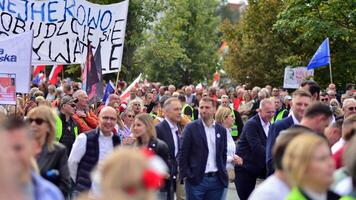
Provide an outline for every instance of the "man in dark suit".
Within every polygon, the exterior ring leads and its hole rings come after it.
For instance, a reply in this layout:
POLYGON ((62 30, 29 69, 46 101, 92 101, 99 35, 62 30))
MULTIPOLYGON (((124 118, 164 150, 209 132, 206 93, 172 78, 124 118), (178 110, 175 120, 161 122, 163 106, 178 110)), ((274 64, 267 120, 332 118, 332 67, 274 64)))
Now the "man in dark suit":
POLYGON ((185 187, 187 200, 217 200, 221 199, 225 187, 228 187, 228 180, 226 168, 227 150, 227 142, 226 129, 220 125, 214 122, 214 117, 216 102, 212 99, 208 97, 205 97, 200 100, 199 107, 200 119, 193 121, 186 126, 183 133, 183 139, 180 150, 179 159, 179 169, 181 178, 186 178, 185 187))
POLYGON ((169 168, 170 174, 170 178, 166 181, 165 185, 164 192, 167 192, 167 200, 174 200, 174 194, 177 176, 177 167, 178 169, 177 157, 179 148, 181 131, 178 128, 178 123, 181 119, 181 111, 182 107, 180 102, 178 98, 173 97, 166 100, 163 105, 163 109, 165 114, 165 119, 160 123, 156 125, 156 129, 157 137, 163 141, 168 145, 170 152, 171 161, 169 168))
POLYGON ((274 115, 275 111, 275 106, 273 101, 269 99, 263 99, 260 103, 259 110, 258 114, 253 117, 247 121, 242 131, 240 140, 237 145, 236 154, 243 159, 243 164, 240 166, 236 166, 235 171, 236 176, 235 183, 238 195, 241 200, 247 200, 249 196, 255 187, 257 178, 265 178, 266 172, 265 157, 266 153, 265 152, 267 135, 270 123, 274 115))
POLYGON ((294 92, 292 96, 292 99, 290 116, 281 120, 276 122, 277 123, 272 124, 269 130, 267 141, 266 152, 267 177, 268 176, 274 173, 274 168, 272 156, 272 149, 277 137, 281 131, 285 130, 294 125, 298 125, 300 123, 305 111, 307 107, 311 102, 311 95, 309 92, 302 89, 299 89, 294 92))

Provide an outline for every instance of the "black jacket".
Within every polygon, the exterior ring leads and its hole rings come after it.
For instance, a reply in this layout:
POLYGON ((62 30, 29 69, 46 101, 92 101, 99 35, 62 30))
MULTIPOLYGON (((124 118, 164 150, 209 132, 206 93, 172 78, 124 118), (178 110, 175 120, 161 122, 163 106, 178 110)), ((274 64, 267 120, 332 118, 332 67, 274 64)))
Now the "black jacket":
POLYGON ((163 159, 163 161, 168 165, 166 166, 170 166, 170 160, 169 149, 166 143, 163 141, 159 139, 155 138, 151 138, 150 142, 149 140, 148 148, 154 151, 157 155, 163 159))
POLYGON ((70 186, 70 177, 68 165, 67 160, 68 160, 67 151, 65 146, 59 143, 54 143, 54 149, 50 151, 46 144, 42 149, 42 151, 37 159, 38 166, 39 166, 40 173, 42 177, 56 185, 61 191, 65 197, 68 197, 70 186))

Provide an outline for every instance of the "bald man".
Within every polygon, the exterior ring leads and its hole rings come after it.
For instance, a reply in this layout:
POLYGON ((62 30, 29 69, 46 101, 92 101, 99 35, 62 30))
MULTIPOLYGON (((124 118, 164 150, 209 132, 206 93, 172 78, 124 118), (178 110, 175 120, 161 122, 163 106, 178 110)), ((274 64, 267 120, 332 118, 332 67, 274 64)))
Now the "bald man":
POLYGON ((103 160, 109 153, 113 151, 114 147, 121 143, 119 137, 113 133, 114 128, 117 121, 117 117, 116 110, 109 106, 105 106, 101 111, 99 115, 99 123, 98 128, 89 131, 81 134, 77 137, 73 145, 68 161, 69 168, 71 177, 74 183, 74 196, 78 196, 78 193, 86 191, 90 189, 92 185, 90 174, 92 170, 97 164, 99 162, 103 160))

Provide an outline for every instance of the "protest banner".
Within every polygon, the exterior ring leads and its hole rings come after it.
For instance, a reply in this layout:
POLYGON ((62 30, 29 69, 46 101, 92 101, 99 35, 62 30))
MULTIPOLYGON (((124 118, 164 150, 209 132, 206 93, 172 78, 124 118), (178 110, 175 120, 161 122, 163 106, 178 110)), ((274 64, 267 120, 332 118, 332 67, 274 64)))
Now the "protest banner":
POLYGON ((27 93, 30 87, 31 65, 32 38, 33 32, 30 31, 14 36, 9 37, 4 40, 0 40, 0 73, 16 74, 16 92, 27 93))
POLYGON ((295 89, 299 88, 299 87, 303 80, 304 80, 308 77, 310 77, 314 75, 314 70, 307 70, 307 68, 305 67, 295 67, 297 68, 286 67, 285 69, 284 78, 284 82, 283 87, 286 88, 295 89))
POLYGON ((32 57, 33 64, 55 65, 60 64, 81 64, 85 62, 87 50, 87 40, 91 42, 94 53, 100 42, 101 46, 101 61, 103 70, 103 74, 115 72, 119 72, 121 65, 123 48, 128 8, 128 0, 119 3, 108 5, 101 5, 95 4, 82 0, 50 0, 44 1, 0 0, 0 37, 23 33, 29 30, 34 30, 34 35, 32 57))
POLYGON ((3 104, 7 104, 16 105, 16 90, 15 79, 16 75, 14 74, 0 73, 0 104, 5 105, 3 104))

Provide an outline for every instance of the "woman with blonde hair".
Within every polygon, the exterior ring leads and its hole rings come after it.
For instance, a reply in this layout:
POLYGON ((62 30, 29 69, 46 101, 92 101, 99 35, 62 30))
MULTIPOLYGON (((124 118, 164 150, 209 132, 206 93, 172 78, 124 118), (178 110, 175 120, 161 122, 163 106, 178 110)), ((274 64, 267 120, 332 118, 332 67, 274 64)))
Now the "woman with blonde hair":
POLYGON ((283 169, 287 176, 289 183, 293 186, 292 190, 286 199, 289 200, 335 200, 341 198, 336 194, 328 189, 333 181, 333 173, 335 170, 335 165, 331 156, 331 152, 327 141, 323 138, 314 134, 302 134, 293 139, 288 146, 285 153, 282 161, 283 169))
MULTIPOLYGON (((165 142, 157 138, 156 133, 155 126, 154 126, 152 117, 148 114, 146 113, 142 113, 137 115, 136 114, 135 120, 132 127, 132 133, 135 140, 136 140, 135 145, 139 147, 145 147, 150 149, 156 153, 167 165, 168 166, 170 166, 170 154, 168 146, 165 142)), ((160 195, 159 199, 166 199, 167 191, 160 193, 160 195)), ((168 175, 167 173, 167 177, 169 177, 168 175)))
MULTIPOLYGON (((220 106, 215 115, 215 121, 224 127, 227 131, 227 160, 226 167, 228 174, 229 181, 232 182, 235 180, 235 176, 234 165, 236 164, 241 166, 243 162, 242 158, 235 154, 236 146, 234 141, 231 135, 232 127, 235 121, 234 114, 231 112, 233 112, 230 108, 226 107, 220 106)), ((225 188, 222 200, 226 199, 226 196, 228 188, 225 188)))
POLYGON ((151 149, 158 155, 167 163, 169 162, 169 150, 167 144, 163 141, 157 138, 155 128, 154 126, 152 117, 150 116, 146 113, 143 113, 136 115, 135 120, 132 126, 132 134, 135 140, 135 145, 141 147, 146 147, 151 149))
POLYGON ((65 197, 67 197, 69 193, 70 179, 69 171, 67 161, 68 160, 66 147, 61 144, 56 142, 55 141, 56 124, 55 113, 51 108, 47 106, 38 106, 30 111, 27 116, 27 121, 29 124, 31 129, 35 135, 35 138, 39 148, 37 157, 37 161, 39 168, 41 176, 55 184, 62 192, 65 197))

